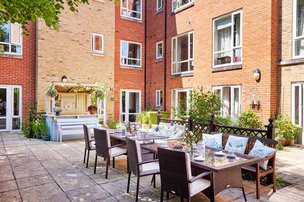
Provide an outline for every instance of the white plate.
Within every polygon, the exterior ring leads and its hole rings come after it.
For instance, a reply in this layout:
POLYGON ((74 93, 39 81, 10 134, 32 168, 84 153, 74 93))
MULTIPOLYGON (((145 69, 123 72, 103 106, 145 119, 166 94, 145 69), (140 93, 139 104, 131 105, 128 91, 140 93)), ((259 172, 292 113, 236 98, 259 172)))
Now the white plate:
POLYGON ((219 151, 214 153, 216 156, 224 156, 226 154, 222 151, 219 151))
POLYGON ((200 162, 206 161, 204 160, 206 159, 202 156, 197 156, 199 157, 195 157, 194 160, 200 162))

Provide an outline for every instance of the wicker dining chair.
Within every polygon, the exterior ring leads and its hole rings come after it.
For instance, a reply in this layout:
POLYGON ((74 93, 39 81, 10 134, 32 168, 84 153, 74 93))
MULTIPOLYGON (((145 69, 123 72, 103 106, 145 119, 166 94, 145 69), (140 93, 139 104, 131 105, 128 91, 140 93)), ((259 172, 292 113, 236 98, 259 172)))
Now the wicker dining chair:
POLYGON ((144 161, 142 160, 142 156, 140 144, 137 140, 132 140, 134 139, 127 138, 126 141, 127 145, 128 165, 128 178, 127 193, 129 193, 130 184, 131 176, 132 172, 137 178, 136 198, 136 202, 138 201, 139 188, 140 178, 141 177, 153 175, 153 179, 154 189, 156 185, 156 180, 155 175, 160 173, 159 172, 159 165, 158 160, 153 159, 155 160, 144 161))
POLYGON ((90 133, 89 135, 89 130, 87 125, 83 125, 84 135, 85 144, 84 159, 83 163, 86 164, 86 168, 88 168, 89 158, 90 151, 97 149, 95 147, 95 141, 91 140, 90 133))
POLYGON ((194 177, 192 176, 190 158, 189 154, 185 152, 181 151, 170 150, 162 148, 158 148, 158 155, 160 168, 161 186, 161 201, 163 201, 163 195, 164 191, 168 193, 172 193, 181 197, 181 202, 185 197, 189 202, 191 199, 191 197, 211 187, 211 181, 206 179, 201 179, 204 177, 212 179, 212 172, 204 172, 194 177))
POLYGON ((126 144, 122 144, 111 146, 110 137, 107 130, 94 128, 94 132, 96 149, 95 163, 94 170, 94 174, 96 174, 97 161, 98 157, 98 156, 102 157, 107 161, 106 164, 106 180, 108 177, 108 167, 110 163, 110 159, 113 158, 113 162, 112 163, 114 169, 115 167, 115 157, 116 157, 127 154, 126 153, 126 149, 120 147, 126 144))

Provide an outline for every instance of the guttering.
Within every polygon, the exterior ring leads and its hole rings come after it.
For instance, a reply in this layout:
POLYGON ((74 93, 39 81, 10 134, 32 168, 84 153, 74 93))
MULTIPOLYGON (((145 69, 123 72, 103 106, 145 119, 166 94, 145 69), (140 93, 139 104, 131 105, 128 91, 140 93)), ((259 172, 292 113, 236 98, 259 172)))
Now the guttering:
POLYGON ((145 55, 144 58, 144 109, 146 109, 147 101, 146 97, 147 93, 146 90, 147 92, 147 76, 146 69, 147 71, 146 67, 147 53, 147 3, 148 5, 147 1, 149 0, 145 1, 145 13, 144 32, 145 32, 144 35, 145 39, 144 40, 144 47, 145 45, 144 50, 145 55))
POLYGON ((165 111, 167 110, 166 106, 167 106, 166 102, 167 98, 166 94, 167 90, 167 82, 166 84, 167 76, 166 74, 167 70, 167 66, 166 68, 167 64, 167 9, 168 11, 167 5, 167 1, 164 1, 165 15, 164 32, 164 92, 163 94, 164 98, 163 107, 163 111, 165 111))

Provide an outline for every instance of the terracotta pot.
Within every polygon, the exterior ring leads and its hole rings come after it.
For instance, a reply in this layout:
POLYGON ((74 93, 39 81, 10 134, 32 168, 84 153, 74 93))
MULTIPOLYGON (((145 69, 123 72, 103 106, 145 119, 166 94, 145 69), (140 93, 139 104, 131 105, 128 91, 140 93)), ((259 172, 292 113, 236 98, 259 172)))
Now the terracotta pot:
POLYGON ((92 115, 95 114, 95 110, 91 110, 88 112, 92 115))

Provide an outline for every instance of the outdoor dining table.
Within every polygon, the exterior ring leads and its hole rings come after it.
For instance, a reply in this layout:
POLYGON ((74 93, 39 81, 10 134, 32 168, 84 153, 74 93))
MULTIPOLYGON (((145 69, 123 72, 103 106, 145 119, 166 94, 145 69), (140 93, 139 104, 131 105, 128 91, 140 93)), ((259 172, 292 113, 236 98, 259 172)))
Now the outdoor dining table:
POLYGON ((115 133, 110 133, 110 138, 115 139, 121 141, 126 141, 126 137, 139 141, 144 142, 150 141, 154 142, 154 140, 167 139, 167 137, 165 136, 159 135, 154 133, 146 132, 140 132, 136 134, 134 134, 126 133, 126 134, 114 132, 115 133))
MULTIPOLYGON (((257 164, 260 158, 253 157, 246 155, 242 155, 236 154, 236 158, 228 158, 226 153, 222 156, 217 156, 216 153, 218 150, 206 147, 205 152, 205 161, 195 161, 193 152, 190 151, 184 147, 184 149, 176 149, 179 150, 183 150, 190 153, 192 167, 213 172, 212 181, 213 193, 209 194, 210 190, 206 190, 206 195, 209 196, 211 201, 214 201, 215 195, 224 190, 230 187, 243 189, 242 172, 242 166, 257 164)), ((155 143, 142 145, 142 148, 157 154, 157 147, 166 147, 169 149, 175 149, 175 145, 173 141, 168 141, 166 145, 160 144, 155 143)))

